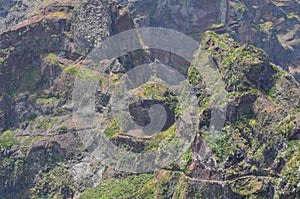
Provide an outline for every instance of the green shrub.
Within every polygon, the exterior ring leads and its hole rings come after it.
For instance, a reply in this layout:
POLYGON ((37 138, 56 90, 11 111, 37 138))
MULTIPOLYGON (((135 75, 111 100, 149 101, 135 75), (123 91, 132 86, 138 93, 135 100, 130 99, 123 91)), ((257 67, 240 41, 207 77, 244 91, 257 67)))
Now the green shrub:
POLYGON ((0 148, 4 148, 9 149, 14 145, 17 145, 18 143, 18 142, 15 137, 14 133, 8 130, 9 131, 5 131, 2 135, 1 137, 0 135, 0 148))
POLYGON ((112 120, 108 125, 104 132, 104 133, 107 138, 111 138, 112 137, 120 132, 120 128, 116 121, 114 120, 112 120))
POLYGON ((50 119, 46 118, 43 118, 39 120, 36 127, 37 129, 41 129, 41 130, 45 131, 51 128, 53 124, 51 123, 50 119))
POLYGON ((218 24, 214 24, 210 27, 213 29, 224 27, 226 25, 224 23, 220 23, 218 24))
POLYGON ((54 97, 50 97, 52 98, 38 98, 37 101, 40 102, 44 103, 45 104, 52 104, 58 101, 58 99, 54 97))

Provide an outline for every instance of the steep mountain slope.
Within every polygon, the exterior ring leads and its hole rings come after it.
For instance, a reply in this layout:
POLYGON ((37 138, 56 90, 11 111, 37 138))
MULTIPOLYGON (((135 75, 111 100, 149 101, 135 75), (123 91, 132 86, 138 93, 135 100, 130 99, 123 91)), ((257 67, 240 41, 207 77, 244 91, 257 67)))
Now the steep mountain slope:
MULTIPOLYGON (((0 198, 176 198, 297 198, 300 194, 299 158, 300 114, 300 91, 299 84, 296 80, 299 63, 299 1, 293 1, 205 1, 179 1, 175 0, 143 1, 125 1, 114 2, 93 0, 81 1, 11 1, 1 0, 0 5, 0 161, 0 198), (200 105, 200 115, 199 129, 189 149, 177 160, 168 167, 143 174, 135 174, 119 171, 103 165, 92 157, 81 141, 79 134, 85 129, 77 129, 72 114, 72 93, 76 75, 86 80, 99 77, 83 67, 89 61, 84 59, 92 48, 111 35, 136 27, 153 26, 171 28, 183 32, 202 42, 199 49, 207 54, 210 65, 215 67, 225 83, 226 91, 230 94, 226 112, 226 122, 224 128, 215 135, 206 131, 211 119, 212 111, 207 102, 211 100, 211 93, 207 90, 201 74, 193 70, 205 60, 199 53, 191 64, 179 57, 158 49, 146 49, 132 52, 118 58, 106 71, 104 76, 100 78, 101 90, 97 93, 96 102, 97 112, 101 115, 105 110, 109 110, 109 90, 104 86, 106 81, 116 86, 120 77, 127 71, 140 64, 160 61, 184 72, 195 91, 200 105), (289 70, 297 72, 290 75, 289 70)), ((123 135, 117 122, 108 117, 105 136, 117 145, 138 153, 154 150, 163 142, 169 141, 176 132, 176 98, 162 85, 146 84, 135 91, 136 97, 131 110, 136 121, 144 125, 150 120, 141 103, 152 100, 168 107, 170 119, 163 132, 148 139, 140 139, 123 135)))
POLYGON ((120 0, 121 4, 125 9, 129 11, 132 16, 136 26, 141 27, 156 26, 174 29, 185 33, 199 40, 204 30, 210 29, 220 33, 228 32, 237 42, 251 44, 261 48, 267 52, 272 62, 279 65, 284 69, 288 69, 288 67, 295 68, 299 67, 299 18, 297 14, 299 10, 299 1, 273 1, 269 0, 259 1, 235 0, 230 1, 223 0, 205 1, 187 0, 183 1, 173 0, 149 1, 132 1, 120 0))
MULTIPOLYGON (((109 178, 96 187, 83 194, 81 198, 99 197, 146 198, 234 198, 272 198, 276 197, 285 198, 295 198, 299 193, 299 177, 298 173, 299 163, 299 85, 292 76, 270 62, 268 57, 263 51, 252 46, 240 45, 232 40, 218 35, 212 32, 208 32, 203 35, 202 46, 214 61, 215 60, 226 84, 226 88, 230 94, 230 100, 226 115, 226 125, 217 135, 206 133, 200 129, 191 148, 183 157, 168 168, 156 170, 154 174, 109 178), (110 190, 110 186, 115 187, 110 190)), ((202 102, 203 110, 200 125, 201 129, 210 123, 206 119, 211 112, 206 103, 202 102)), ((190 72, 189 78, 197 85, 201 84, 201 77, 190 72)), ((204 61, 200 56, 193 64, 197 65, 204 61)), ((206 95, 204 92, 198 95, 206 95)))

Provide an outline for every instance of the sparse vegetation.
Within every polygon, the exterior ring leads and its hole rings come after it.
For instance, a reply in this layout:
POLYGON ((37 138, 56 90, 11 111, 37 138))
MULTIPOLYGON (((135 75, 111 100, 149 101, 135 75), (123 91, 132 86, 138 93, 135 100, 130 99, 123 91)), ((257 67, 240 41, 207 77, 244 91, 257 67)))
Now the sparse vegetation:
POLYGON ((51 128, 53 124, 52 123, 50 119, 48 118, 42 118, 38 119, 36 127, 38 129, 45 131, 51 128))
POLYGON ((170 127, 170 128, 165 131, 156 133, 150 140, 145 143, 149 144, 144 148, 144 152, 150 151, 153 150, 157 150, 159 148, 160 144, 161 143, 165 143, 169 142, 174 138, 176 134, 175 133, 175 124, 170 127))
POLYGON ((237 11, 242 12, 247 10, 247 7, 245 6, 246 5, 238 1, 235 2, 231 2, 233 6, 237 11))
POLYGON ((58 100, 56 97, 52 97, 50 98, 37 98, 37 102, 41 102, 47 104, 52 104, 59 101, 58 100))
POLYGON ((52 53, 48 54, 45 58, 45 60, 49 61, 49 62, 61 67, 62 67, 62 65, 58 60, 58 56, 55 54, 52 53))
POLYGON ((110 138, 119 133, 120 133, 121 130, 119 126, 115 120, 114 119, 110 121, 107 126, 105 130, 104 131, 105 136, 108 138, 110 138))
POLYGON ((123 178, 112 178, 102 181, 97 187, 89 189, 79 198, 81 199, 99 199, 122 198, 153 198, 155 190, 153 185, 154 175, 152 174, 142 174, 138 175, 134 175, 123 178))
POLYGON ((220 28, 225 26, 225 24, 224 23, 220 23, 218 24, 213 24, 211 27, 211 29, 215 29, 220 28))
POLYGON ((0 149, 3 148, 10 150, 13 145, 18 145, 19 143, 16 138, 13 132, 9 130, 7 131, 5 131, 0 137, 0 149))
POLYGON ((75 187, 72 184, 72 179, 67 170, 61 167, 57 167, 55 168, 49 172, 45 172, 41 171, 37 174, 36 178, 36 182, 35 186, 30 189, 30 191, 31 199, 45 199, 56 198, 60 198, 68 196, 70 198, 74 195, 75 191, 75 187))
POLYGON ((101 81, 102 81, 102 76, 98 73, 100 72, 87 68, 83 68, 76 66, 69 66, 64 69, 64 72, 74 74, 72 75, 76 75, 81 78, 98 79, 101 81))
POLYGON ((289 12, 288 19, 297 19, 300 23, 300 19, 298 15, 293 12, 291 12, 290 14, 289 12))

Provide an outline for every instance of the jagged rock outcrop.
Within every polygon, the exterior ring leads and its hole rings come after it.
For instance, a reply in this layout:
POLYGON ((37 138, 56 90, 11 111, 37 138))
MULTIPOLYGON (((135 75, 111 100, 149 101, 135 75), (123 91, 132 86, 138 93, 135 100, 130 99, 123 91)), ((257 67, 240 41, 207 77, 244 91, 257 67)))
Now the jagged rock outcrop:
POLYGON ((282 2, 266 0, 262 2, 260 1, 234 0, 227 1, 223 0, 209 1, 180 1, 174 0, 145 2, 147 1, 126 1, 120 0, 120 5, 129 11, 137 27, 146 27, 151 26, 168 28, 177 30, 185 33, 199 40, 202 33, 206 30, 213 30, 219 33, 229 33, 236 40, 241 43, 252 44, 265 50, 268 54, 272 62, 279 65, 285 69, 298 67, 299 63, 298 54, 299 56, 299 34, 298 36, 299 22, 296 12, 299 8, 298 2, 282 2), (294 11, 282 9, 282 7, 293 9, 294 11))

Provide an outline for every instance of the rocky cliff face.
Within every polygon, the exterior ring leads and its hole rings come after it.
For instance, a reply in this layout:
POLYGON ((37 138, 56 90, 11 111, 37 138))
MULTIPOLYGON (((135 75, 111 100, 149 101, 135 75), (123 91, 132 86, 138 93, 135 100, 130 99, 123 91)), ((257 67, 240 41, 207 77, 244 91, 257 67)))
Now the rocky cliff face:
MULTIPOLYGON (((296 198, 300 195, 299 182, 299 158, 300 112, 299 63, 300 46, 299 39, 299 1, 294 1, 200 0, 169 0, 147 1, 138 0, 100 1, 94 0, 78 1, 12 1, 0 0, 0 167, 0 198, 119 198, 296 198), (202 64, 203 58, 200 54, 196 56, 192 64, 177 55, 157 49, 145 49, 132 52, 120 57, 107 67, 96 95, 96 110, 100 115, 110 110, 109 103, 111 92, 107 85, 117 85, 119 78, 127 71, 142 63, 160 62, 182 71, 195 90, 200 108, 200 116, 199 128, 189 149, 168 167, 144 174, 135 174, 118 171, 103 165, 94 158, 83 145, 78 134, 86 130, 76 128, 72 116, 72 92, 76 76, 88 79, 96 78, 94 74, 84 68, 86 55, 96 46, 111 35, 137 27, 163 27, 181 31, 201 42, 200 49, 207 54, 223 81, 230 98, 225 115, 226 120, 224 128, 216 135, 206 131, 212 118, 212 110, 208 105, 211 96, 201 75, 193 69, 202 64)), ((149 121, 148 109, 153 103, 167 106, 169 119, 162 132, 157 135, 144 139, 124 135, 115 120, 107 118, 105 135, 115 145, 136 153, 141 153, 157 149, 160 143, 169 142, 177 132, 176 123, 178 116, 176 106, 178 102, 173 93, 163 86, 154 84, 145 84, 134 91, 135 97, 130 105, 131 116, 141 125, 147 125, 149 121)))
POLYGON ((232 1, 219 0, 213 1, 190 1, 165 0, 152 2, 144 1, 120 1, 120 4, 131 13, 136 26, 141 27, 147 27, 149 26, 171 28, 185 33, 199 40, 204 30, 213 30, 219 33, 228 33, 237 41, 243 43, 251 44, 261 48, 267 52, 272 62, 281 66, 282 68, 287 69, 290 67, 295 68, 299 66, 299 38, 298 31, 299 21, 297 13, 299 9, 299 3, 296 1, 246 1, 248 0, 232 1))

